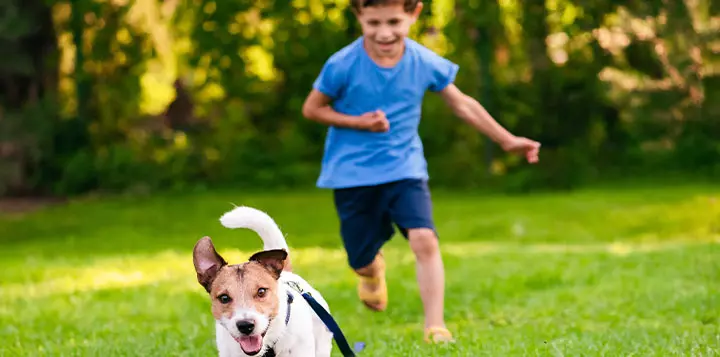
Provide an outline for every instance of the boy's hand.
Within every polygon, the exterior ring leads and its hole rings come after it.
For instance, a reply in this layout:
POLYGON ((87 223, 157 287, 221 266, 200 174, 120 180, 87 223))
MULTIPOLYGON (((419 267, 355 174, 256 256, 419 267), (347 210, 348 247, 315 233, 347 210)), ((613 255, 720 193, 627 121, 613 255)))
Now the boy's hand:
POLYGON ((502 144, 502 147, 505 151, 517 154, 524 154, 526 158, 529 163, 536 163, 539 161, 539 157, 540 143, 523 137, 514 137, 502 144))
POLYGON ((359 117, 360 121, 359 126, 358 124, 359 129, 374 132, 387 132, 389 129, 389 122, 386 117, 384 113, 380 110, 376 110, 376 111, 363 114, 359 117))

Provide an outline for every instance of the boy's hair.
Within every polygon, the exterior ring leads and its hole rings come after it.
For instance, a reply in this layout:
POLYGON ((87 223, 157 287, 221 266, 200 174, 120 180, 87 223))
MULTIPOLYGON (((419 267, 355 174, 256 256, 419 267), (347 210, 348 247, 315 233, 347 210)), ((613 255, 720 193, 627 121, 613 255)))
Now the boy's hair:
POLYGON ((361 12, 362 8, 374 6, 389 5, 403 5, 405 11, 410 12, 414 11, 421 0, 352 0, 352 5, 353 9, 357 12, 361 12))

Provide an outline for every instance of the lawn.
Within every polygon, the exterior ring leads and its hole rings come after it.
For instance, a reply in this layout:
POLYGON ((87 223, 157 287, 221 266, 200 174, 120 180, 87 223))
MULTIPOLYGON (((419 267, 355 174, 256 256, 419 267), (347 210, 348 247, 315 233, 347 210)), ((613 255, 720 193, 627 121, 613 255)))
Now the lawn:
POLYGON ((355 280, 345 263, 330 195, 325 192, 269 194, 230 192, 86 199, 28 214, 2 216, 0 229, 0 356, 215 356, 209 300, 195 279, 190 250, 201 236, 210 234, 222 254, 233 263, 245 259, 262 245, 251 232, 225 230, 217 220, 233 203, 256 206, 272 214, 287 235, 296 269, 324 293, 349 340, 367 342, 366 356, 720 356, 720 187, 691 186, 588 190, 573 193, 514 196, 435 192, 435 211, 447 273, 447 319, 459 342, 453 346, 427 346, 422 343, 422 317, 411 252, 404 241, 396 237, 387 248, 391 305, 386 313, 366 312, 355 296, 355 280))

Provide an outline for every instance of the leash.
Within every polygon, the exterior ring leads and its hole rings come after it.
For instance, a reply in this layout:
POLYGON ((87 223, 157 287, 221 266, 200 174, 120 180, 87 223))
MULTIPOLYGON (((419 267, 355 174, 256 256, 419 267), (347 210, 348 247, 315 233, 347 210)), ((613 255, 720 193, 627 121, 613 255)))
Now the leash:
POLYGON ((313 310, 320 318, 325 325, 333 334, 333 338, 344 357, 354 357, 356 352, 360 352, 364 349, 365 345, 362 341, 355 344, 355 349, 351 348, 346 338, 342 332, 339 326, 332 316, 310 293, 305 291, 295 282, 286 282, 289 286, 298 292, 308 303, 313 310))

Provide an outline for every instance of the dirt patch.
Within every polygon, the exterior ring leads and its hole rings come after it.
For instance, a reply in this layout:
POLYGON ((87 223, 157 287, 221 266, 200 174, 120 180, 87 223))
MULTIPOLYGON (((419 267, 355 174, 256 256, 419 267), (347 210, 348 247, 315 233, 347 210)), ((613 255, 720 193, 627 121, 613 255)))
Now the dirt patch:
POLYGON ((29 213, 47 207, 63 204, 67 201, 63 198, 49 197, 23 197, 21 198, 0 198, 0 213, 5 214, 16 214, 29 213))

